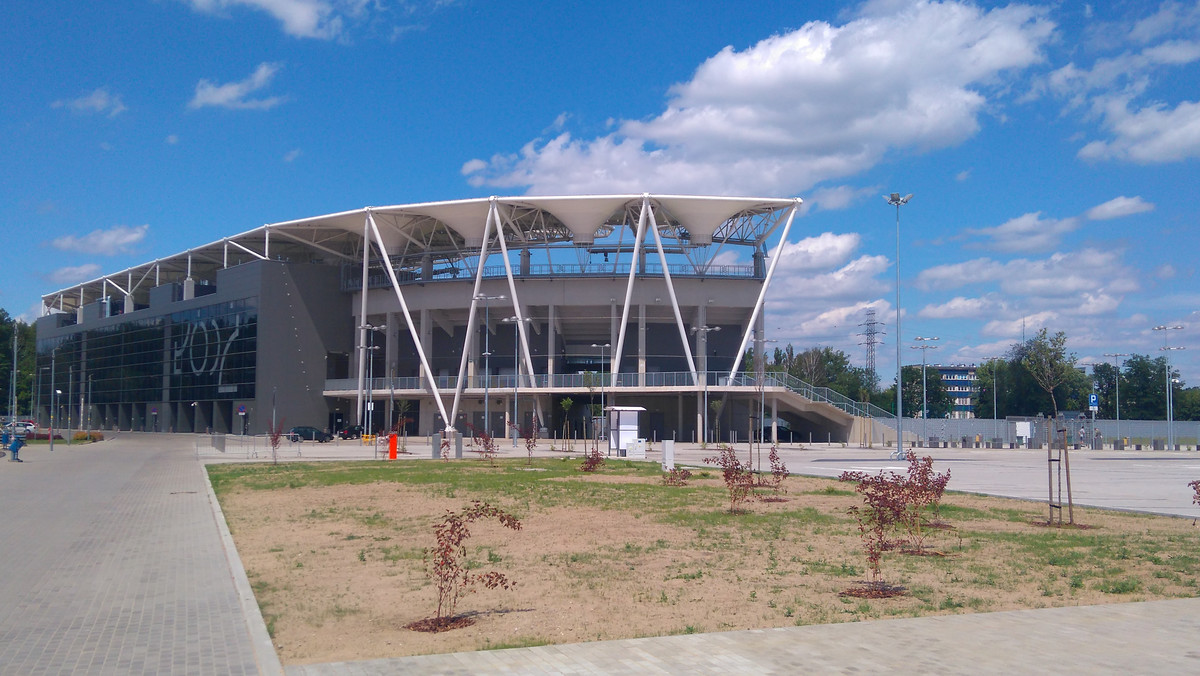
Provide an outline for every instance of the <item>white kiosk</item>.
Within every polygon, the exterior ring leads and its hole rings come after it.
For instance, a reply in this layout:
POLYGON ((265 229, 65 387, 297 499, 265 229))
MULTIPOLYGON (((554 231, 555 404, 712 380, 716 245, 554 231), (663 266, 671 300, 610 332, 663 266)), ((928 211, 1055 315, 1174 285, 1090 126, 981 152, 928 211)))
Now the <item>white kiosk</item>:
POLYGON ((639 421, 639 413, 645 411, 645 407, 631 406, 612 406, 607 409, 609 424, 609 454, 613 455, 614 449, 617 456, 638 457, 645 459, 645 439, 638 439, 639 421))

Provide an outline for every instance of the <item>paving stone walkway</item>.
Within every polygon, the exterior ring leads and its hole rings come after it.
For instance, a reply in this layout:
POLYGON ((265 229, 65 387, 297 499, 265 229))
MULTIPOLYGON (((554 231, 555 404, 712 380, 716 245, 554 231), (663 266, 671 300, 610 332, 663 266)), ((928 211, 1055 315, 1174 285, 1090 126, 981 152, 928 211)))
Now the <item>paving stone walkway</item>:
POLYGON ((258 674, 260 668, 208 495, 203 467, 188 449, 152 437, 131 435, 91 446, 56 444, 53 454, 45 445, 32 445, 22 451, 23 463, 0 462, 0 608, 0 674, 258 674))
MULTIPOLYGON (((91 446, 31 446, 21 453, 27 463, 0 462, 0 652, 0 674, 278 674, 283 672, 270 644, 243 570, 205 478, 204 461, 238 461, 238 454, 198 449, 194 437, 126 434, 91 446)), ((1200 600, 1196 599, 951 616, 640 639, 287 667, 288 676, 517 673, 548 674, 1038 673, 1200 673, 1200 600)), ((1178 484, 1200 471, 1200 454, 1164 455, 1082 455, 1077 463, 1086 502, 1108 507, 1194 516, 1194 506, 1180 507, 1178 484)), ((939 465, 953 466, 959 488, 1031 498, 1018 492, 1045 479, 1045 460, 1034 454, 957 452, 935 453, 939 465)), ((885 450, 820 448, 784 451, 792 471, 829 475, 850 467, 871 470, 890 466, 885 450)), ((302 460, 371 457, 370 449, 339 443, 307 447, 302 460)), ((699 459, 702 450, 680 447, 680 461, 699 459)))

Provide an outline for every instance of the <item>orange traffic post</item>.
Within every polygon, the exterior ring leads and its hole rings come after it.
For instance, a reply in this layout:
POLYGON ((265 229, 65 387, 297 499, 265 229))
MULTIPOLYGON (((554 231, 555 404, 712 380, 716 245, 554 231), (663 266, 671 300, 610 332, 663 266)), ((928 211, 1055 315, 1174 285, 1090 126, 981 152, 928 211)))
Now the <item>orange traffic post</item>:
POLYGON ((391 434, 389 440, 389 460, 397 460, 397 434, 391 434))

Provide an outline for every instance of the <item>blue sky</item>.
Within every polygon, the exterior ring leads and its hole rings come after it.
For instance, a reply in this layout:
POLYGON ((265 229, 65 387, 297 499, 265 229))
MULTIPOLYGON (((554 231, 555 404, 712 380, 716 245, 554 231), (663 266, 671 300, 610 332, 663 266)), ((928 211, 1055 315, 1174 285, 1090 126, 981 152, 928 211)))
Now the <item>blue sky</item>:
POLYGON ((802 197, 807 207, 786 244, 768 309, 768 337, 798 346, 836 346, 862 364, 861 330, 867 307, 885 324, 876 362, 885 384, 895 369, 895 211, 879 197, 894 191, 916 195, 902 210, 901 282, 904 360, 920 362, 914 336, 939 336, 931 362, 963 363, 995 355, 1039 329, 1064 330, 1083 364, 1117 351, 1159 355, 1164 344, 1189 348, 1171 354, 1188 384, 1200 384, 1200 294, 1196 289, 1198 160, 1200 153, 1200 6, 1195 1, 1013 4, 884 0, 864 3, 726 2, 487 3, 480 0, 133 0, 101 4, 47 0, 8 7, 0 33, 0 224, 17 254, 0 274, 0 303, 11 315, 34 319, 43 294, 259 225, 367 206, 493 195, 636 192, 802 197))

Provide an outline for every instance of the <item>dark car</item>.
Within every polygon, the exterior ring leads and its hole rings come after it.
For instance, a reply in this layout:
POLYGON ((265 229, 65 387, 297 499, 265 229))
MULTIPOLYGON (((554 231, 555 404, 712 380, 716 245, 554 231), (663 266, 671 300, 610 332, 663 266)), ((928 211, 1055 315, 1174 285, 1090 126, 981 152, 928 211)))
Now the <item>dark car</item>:
POLYGON ((290 429, 287 435, 290 440, 294 442, 305 440, 311 440, 321 442, 327 442, 332 440, 332 435, 311 426, 297 426, 290 429))
POLYGON ((344 440, 357 439, 361 438, 363 431, 363 427, 360 425, 353 425, 340 430, 339 437, 344 440))
MULTIPOLYGON (((779 443, 800 443, 802 440, 800 433, 794 431, 784 424, 779 424, 776 429, 777 437, 779 443)), ((767 426, 762 429, 762 437, 766 442, 770 442, 772 438, 772 430, 770 426, 767 426)))

